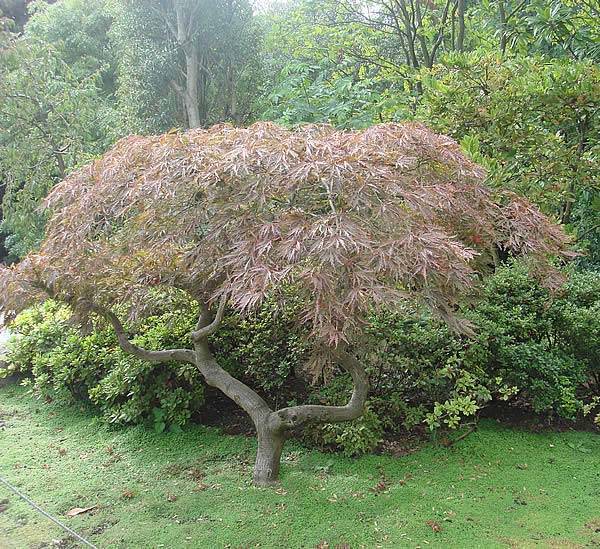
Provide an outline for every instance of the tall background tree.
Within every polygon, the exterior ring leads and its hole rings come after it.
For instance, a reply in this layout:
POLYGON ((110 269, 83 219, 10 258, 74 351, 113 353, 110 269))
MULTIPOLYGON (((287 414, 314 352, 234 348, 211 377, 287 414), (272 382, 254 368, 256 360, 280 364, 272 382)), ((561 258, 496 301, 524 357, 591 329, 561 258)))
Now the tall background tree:
POLYGON ((105 150, 114 141, 117 116, 113 107, 114 79, 106 33, 111 19, 105 15, 105 1, 66 0, 53 5, 37 4, 37 11, 27 23, 25 33, 0 53, 0 125, 3 131, 0 137, 0 178, 3 186, 2 231, 7 235, 5 245, 12 258, 19 257, 39 244, 45 220, 36 208, 50 189, 80 163, 105 150))
POLYGON ((223 120, 239 123, 249 120, 252 114, 252 81, 257 67, 259 38, 254 24, 251 6, 247 0, 163 0, 159 2, 149 2, 145 0, 131 0, 112 4, 116 22, 112 32, 119 58, 119 100, 130 130, 140 132, 163 130, 176 126, 191 127, 205 126, 223 120))

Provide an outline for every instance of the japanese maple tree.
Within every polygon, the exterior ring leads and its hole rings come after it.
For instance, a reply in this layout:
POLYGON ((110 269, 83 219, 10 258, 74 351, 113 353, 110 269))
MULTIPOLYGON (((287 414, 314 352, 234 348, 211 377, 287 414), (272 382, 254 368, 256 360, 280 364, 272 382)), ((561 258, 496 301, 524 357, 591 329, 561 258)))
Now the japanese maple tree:
POLYGON ((452 323, 459 326, 458 304, 475 289, 481 276, 503 254, 523 255, 540 274, 552 273, 549 258, 568 255, 567 239, 561 230, 524 199, 486 187, 483 169, 469 160, 451 138, 435 134, 420 124, 386 124, 359 131, 338 131, 328 126, 307 126, 291 131, 268 122, 242 129, 224 125, 150 137, 129 136, 101 158, 70 175, 52 191, 45 203, 51 214, 42 249, 12 268, 4 268, 0 277, 4 311, 10 313, 49 295, 67 302, 83 313, 96 312, 112 324, 123 349, 148 361, 182 361, 195 364, 208 384, 218 388, 247 412, 256 426, 259 447, 253 475, 256 485, 269 484, 277 479, 282 448, 290 430, 308 422, 342 422, 362 415, 369 386, 364 367, 356 357, 356 346, 368 316, 376 309, 392 309, 404 299, 419 299, 452 323), (259 394, 224 370, 213 357, 208 338, 218 330, 227 306, 245 313, 269 297, 282 309, 289 305, 289 297, 302 304, 295 321, 305 326, 316 360, 335 362, 352 376, 355 388, 346 406, 299 405, 273 411, 259 394), (190 348, 145 350, 132 343, 116 310, 143 316, 148 300, 159 288, 176 288, 188 293, 191 305, 199 307, 197 327, 190 334, 190 348))

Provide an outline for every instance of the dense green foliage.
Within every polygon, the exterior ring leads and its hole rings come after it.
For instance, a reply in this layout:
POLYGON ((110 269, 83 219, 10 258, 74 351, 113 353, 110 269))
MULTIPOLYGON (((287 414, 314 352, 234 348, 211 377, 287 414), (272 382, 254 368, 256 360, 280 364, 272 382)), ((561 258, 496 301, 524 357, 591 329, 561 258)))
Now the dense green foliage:
POLYGON ((79 165, 105 150, 115 139, 114 126, 118 115, 110 100, 113 83, 109 53, 105 42, 108 20, 102 11, 102 3, 70 0, 50 6, 42 6, 28 24, 26 36, 4 51, 0 51, 0 126, 3 130, 0 139, 0 176, 4 189, 1 230, 8 235, 5 244, 12 258, 20 257, 40 243, 46 217, 37 211, 40 202, 53 186, 79 165))
POLYGON ((600 119, 597 115, 600 105, 600 68, 591 62, 573 62, 535 57, 502 60, 496 55, 471 54, 449 57, 424 75, 424 94, 416 116, 441 132, 451 135, 461 142, 474 158, 488 167, 490 184, 515 190, 531 198, 545 211, 573 230, 589 253, 588 261, 597 263, 599 250, 596 232, 592 230, 600 221, 600 196, 598 192, 598 163, 600 159, 600 119))
MULTIPOLYGON (((120 349, 113 331, 105 327, 84 335, 72 320, 70 311, 65 307, 51 301, 22 313, 12 324, 14 335, 8 346, 7 359, 10 371, 30 373, 34 391, 43 397, 92 402, 108 423, 132 424, 150 421, 158 431, 183 426, 203 403, 203 387, 199 372, 190 366, 178 364, 152 364, 129 356, 120 349)), ((190 327, 189 319, 164 314, 146 319, 136 342, 156 349, 185 337, 190 327)))
POLYGON ((191 44, 198 51, 200 71, 198 83, 198 108, 201 125, 210 125, 219 121, 247 122, 252 115, 253 77, 258 64, 259 35, 253 24, 251 7, 246 0, 238 0, 233 2, 206 0, 171 2, 165 1, 132 0, 128 2, 109 2, 115 21, 110 32, 117 58, 116 63, 118 75, 118 104, 123 117, 124 131, 136 133, 163 132, 175 127, 185 127, 188 122, 181 106, 181 95, 185 86, 181 76, 187 71, 182 55, 191 44), (177 11, 179 5, 191 29, 187 45, 178 44, 177 11))
MULTIPOLYGON (((351 454, 374 448, 385 432, 390 437, 424 424, 433 431, 443 428, 454 428, 477 419, 481 410, 490 405, 519 408, 526 411, 568 419, 575 419, 591 413, 600 421, 600 409, 595 395, 600 394, 598 379, 600 314, 600 275, 589 273, 574 273, 556 296, 550 296, 549 291, 533 281, 521 265, 501 268, 485 285, 481 302, 465 312, 477 332, 474 339, 458 337, 440 322, 414 309, 402 315, 375 317, 368 329, 373 346, 366 355, 372 385, 368 414, 350 425, 317 426, 309 432, 309 437, 322 445, 334 445, 351 454)), ((317 403, 340 404, 351 389, 350 378, 340 377, 311 396, 317 403)))
MULTIPOLYGON (((182 46, 176 41, 174 5, 167 1, 160 3, 140 1, 118 2, 110 0, 62 0, 58 2, 35 2, 14 12, 6 8, 9 17, 5 18, 0 4, 0 126, 3 130, 0 140, 0 178, 3 200, 1 229, 5 236, 10 260, 20 258, 39 245, 46 219, 38 210, 40 203, 54 185, 75 169, 106 150, 120 137, 132 132, 146 133, 187 126, 181 91, 186 81, 181 57, 182 46)), ((204 125, 226 120, 241 123, 252 119, 257 86, 259 36, 248 1, 233 2, 178 2, 187 10, 184 16, 196 23, 193 30, 194 49, 201 52, 197 91, 200 114, 204 125)))
MULTIPOLYGON (((373 385, 366 414, 354 422, 310 426, 302 436, 322 448, 338 448, 348 456, 372 451, 381 440, 413 430, 453 429, 477 419, 480 411, 491 404, 517 407, 527 411, 570 419, 600 413, 594 395, 600 394, 600 275, 573 273, 560 291, 553 297, 518 265, 501 268, 485 285, 480 303, 465 312, 477 331, 474 339, 455 335, 442 322, 417 309, 409 308, 401 314, 374 316, 365 333, 362 353, 373 385)), ((153 422, 157 429, 183 425, 194 415, 201 419, 203 387, 199 373, 191 366, 172 364, 149 364, 126 354, 118 347, 115 336, 107 327, 84 336, 69 321, 69 310, 50 302, 22 313, 13 324, 16 336, 10 344, 8 361, 11 368, 31 375, 35 392, 54 398, 61 395, 94 403, 109 423, 153 422)), ((283 406, 307 400, 314 403, 337 405, 345 403, 353 385, 348 376, 335 376, 329 382, 310 385, 303 371, 307 358, 302 336, 267 303, 258 313, 242 317, 232 314, 211 342, 219 360, 232 374, 257 388, 272 405, 283 406)), ((186 344, 186 334, 194 327, 194 310, 179 308, 152 316, 136 326, 136 343, 151 349, 186 344)))

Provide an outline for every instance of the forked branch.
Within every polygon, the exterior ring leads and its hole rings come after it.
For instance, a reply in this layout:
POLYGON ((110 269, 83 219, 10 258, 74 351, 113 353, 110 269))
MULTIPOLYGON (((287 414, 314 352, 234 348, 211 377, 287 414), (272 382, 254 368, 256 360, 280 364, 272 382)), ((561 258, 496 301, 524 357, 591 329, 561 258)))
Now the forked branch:
POLYGON ((199 325, 195 331, 191 332, 192 340, 196 342, 206 338, 217 331, 223 319, 228 296, 222 295, 218 308, 214 318, 210 323, 204 326, 201 325, 206 316, 205 311, 200 315, 199 325))

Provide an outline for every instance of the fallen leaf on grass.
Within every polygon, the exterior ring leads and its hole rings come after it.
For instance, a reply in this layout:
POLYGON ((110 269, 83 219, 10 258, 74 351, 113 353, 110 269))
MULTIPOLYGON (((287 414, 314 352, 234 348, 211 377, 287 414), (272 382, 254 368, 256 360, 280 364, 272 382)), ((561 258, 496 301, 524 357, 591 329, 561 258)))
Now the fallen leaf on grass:
POLYGON ((175 502, 178 498, 177 496, 173 494, 169 494, 168 496, 167 494, 167 500, 170 502, 175 502))
POLYGON ((585 526, 586 528, 591 530, 596 533, 600 533, 600 518, 599 518, 586 523, 585 526))
POLYGON ((64 448, 59 448, 58 451, 59 456, 65 456, 67 454, 67 450, 64 448))
POLYGON ((70 510, 66 513, 66 516, 71 517, 73 517, 81 514, 86 513, 97 508, 97 504, 93 506, 88 507, 84 508, 81 508, 77 507, 70 510))
POLYGON ((370 491, 375 493, 379 493, 384 492, 388 489, 388 486, 385 480, 386 479, 381 479, 374 487, 370 488, 370 491))
POLYGON ((122 494, 122 498, 126 499, 130 499, 134 497, 134 493, 132 490, 126 489, 122 494))
POLYGON ((426 523, 432 530, 434 532, 438 533, 442 531, 442 526, 441 528, 440 524, 435 521, 431 520, 427 520, 426 523))

